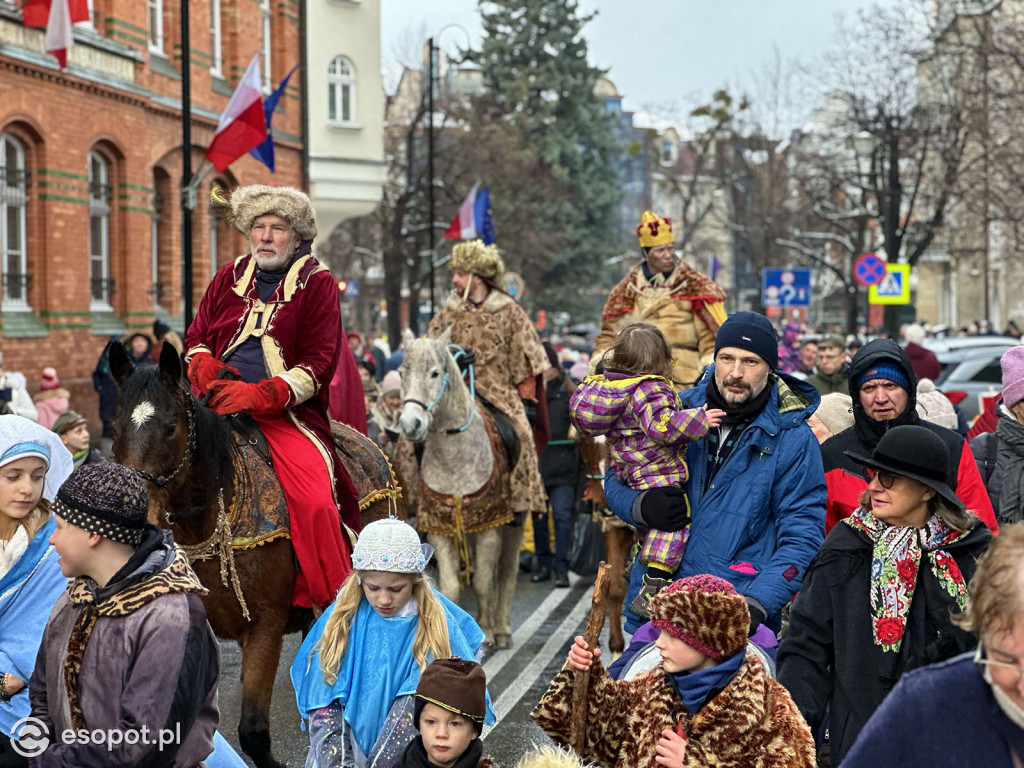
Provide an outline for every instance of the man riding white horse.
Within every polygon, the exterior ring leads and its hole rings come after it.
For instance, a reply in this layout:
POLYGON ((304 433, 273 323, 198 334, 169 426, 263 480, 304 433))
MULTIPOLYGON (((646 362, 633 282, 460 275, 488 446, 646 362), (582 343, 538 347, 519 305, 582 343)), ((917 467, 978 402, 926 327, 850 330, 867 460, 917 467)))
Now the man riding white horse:
POLYGON ((298 189, 254 185, 236 189, 229 200, 219 200, 229 222, 249 237, 251 251, 218 270, 204 296, 184 341, 189 380, 200 394, 210 393, 209 408, 220 415, 249 412, 265 436, 289 510, 291 539, 300 567, 292 602, 318 610, 331 602, 350 571, 350 532, 342 533, 338 511, 348 529, 359 529, 358 495, 335 450, 327 412, 329 384, 336 370, 343 333, 336 284, 329 271, 310 253, 317 228, 310 199, 298 189))

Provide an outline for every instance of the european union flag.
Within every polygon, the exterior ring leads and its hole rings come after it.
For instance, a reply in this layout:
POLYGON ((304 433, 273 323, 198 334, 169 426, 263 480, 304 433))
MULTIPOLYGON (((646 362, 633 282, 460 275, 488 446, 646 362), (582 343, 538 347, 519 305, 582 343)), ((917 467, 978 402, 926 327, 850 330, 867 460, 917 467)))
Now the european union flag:
POLYGON ((267 129, 267 136, 265 140, 251 151, 252 155, 270 169, 271 173, 275 172, 274 142, 271 130, 271 120, 275 109, 283 93, 292 74, 298 69, 298 65, 292 68, 279 85, 264 101, 265 120, 267 129))
POLYGON ((478 235, 482 240, 485 245, 490 245, 495 243, 496 239, 493 224, 492 212, 489 197, 489 187, 484 186, 474 201, 474 212, 473 217, 477 230, 478 235))

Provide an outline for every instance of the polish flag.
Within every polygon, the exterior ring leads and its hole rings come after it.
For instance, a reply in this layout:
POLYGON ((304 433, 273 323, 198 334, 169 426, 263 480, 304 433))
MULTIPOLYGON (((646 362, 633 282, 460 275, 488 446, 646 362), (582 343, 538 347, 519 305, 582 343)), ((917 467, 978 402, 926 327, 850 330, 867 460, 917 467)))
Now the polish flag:
POLYGON ((484 187, 478 194, 479 182, 476 183, 461 205, 457 213, 444 234, 444 238, 466 240, 480 238, 485 244, 489 245, 495 242, 488 187, 484 187))
POLYGON ((259 52, 253 58, 221 117, 214 137, 205 154, 206 158, 222 173, 230 164, 263 142, 268 137, 263 106, 259 64, 259 52))
POLYGON ((90 19, 87 0, 26 0, 22 7, 24 26, 32 28, 46 28, 45 43, 46 52, 56 57, 61 69, 65 69, 67 62, 67 51, 73 44, 72 24, 90 19))

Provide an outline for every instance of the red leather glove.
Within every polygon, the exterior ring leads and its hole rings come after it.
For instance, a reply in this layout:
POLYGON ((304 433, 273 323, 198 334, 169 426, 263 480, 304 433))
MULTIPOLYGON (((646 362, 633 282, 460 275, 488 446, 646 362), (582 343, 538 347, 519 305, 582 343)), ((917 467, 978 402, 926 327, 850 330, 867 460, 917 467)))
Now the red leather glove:
POLYGON ((207 406, 217 414, 224 415, 245 411, 255 415, 262 415, 282 412, 287 408, 292 392, 288 384, 279 377, 272 377, 256 383, 218 379, 209 386, 212 394, 207 406))
POLYGON ((217 380, 221 371, 226 370, 236 377, 240 377, 239 371, 232 366, 225 363, 205 352, 197 352, 191 359, 188 370, 188 377, 190 381, 202 394, 206 394, 213 382, 217 380))

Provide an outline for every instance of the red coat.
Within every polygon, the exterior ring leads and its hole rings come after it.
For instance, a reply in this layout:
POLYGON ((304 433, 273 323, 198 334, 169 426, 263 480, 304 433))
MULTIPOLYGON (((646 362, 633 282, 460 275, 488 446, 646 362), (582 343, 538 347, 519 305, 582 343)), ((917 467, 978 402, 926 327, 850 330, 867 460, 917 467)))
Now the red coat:
POLYGON ((356 531, 360 530, 357 493, 335 450, 328 419, 329 386, 338 366, 339 346, 344 338, 336 283, 325 266, 311 255, 302 256, 295 261, 266 303, 259 299, 254 258, 247 254, 218 270, 206 292, 185 338, 185 357, 204 350, 220 360, 251 336, 259 339, 269 375, 282 377, 289 385, 297 404, 290 409, 301 432, 316 443, 321 455, 331 459, 337 499, 345 522, 356 531))
POLYGON ((922 346, 912 343, 908 343, 905 348, 906 353, 910 360, 913 371, 919 380, 925 378, 935 381, 941 373, 941 365, 936 357, 935 353, 922 346))

